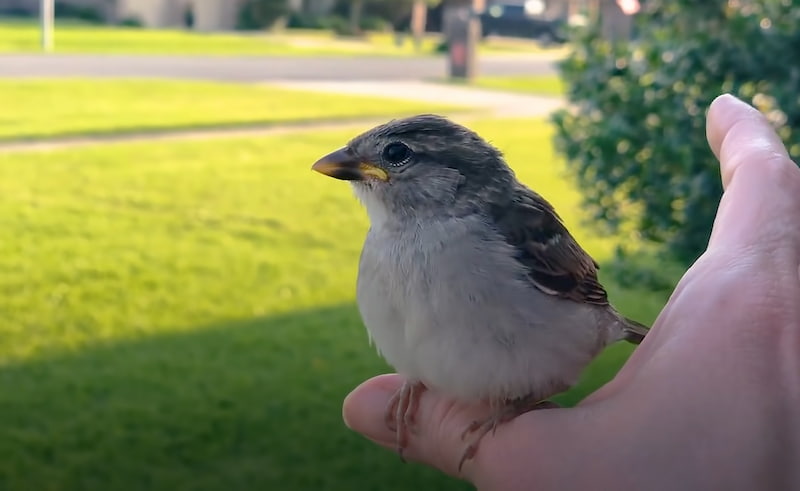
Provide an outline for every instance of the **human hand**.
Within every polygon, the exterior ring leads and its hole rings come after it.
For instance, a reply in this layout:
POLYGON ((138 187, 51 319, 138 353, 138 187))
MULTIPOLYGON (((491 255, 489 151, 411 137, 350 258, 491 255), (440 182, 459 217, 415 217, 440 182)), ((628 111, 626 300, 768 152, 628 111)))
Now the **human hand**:
MULTIPOLYGON (((530 411, 499 427, 495 435, 486 435, 475 458, 466 462, 461 475, 482 490, 611 489, 615 490, 800 489, 800 346, 800 173, 773 130, 759 112, 730 96, 721 96, 712 104, 707 121, 707 139, 721 163, 724 192, 706 253, 686 272, 651 331, 615 378, 574 408, 530 411)), ((422 397, 416 424, 404 456, 455 475, 464 445, 460 437, 463 428, 487 413, 487 406, 457 404, 429 390, 422 397)), ((346 397, 343 410, 347 425, 386 448, 394 448, 396 435, 385 426, 384 412, 389 399, 404 380, 395 374, 369 379, 346 397)))

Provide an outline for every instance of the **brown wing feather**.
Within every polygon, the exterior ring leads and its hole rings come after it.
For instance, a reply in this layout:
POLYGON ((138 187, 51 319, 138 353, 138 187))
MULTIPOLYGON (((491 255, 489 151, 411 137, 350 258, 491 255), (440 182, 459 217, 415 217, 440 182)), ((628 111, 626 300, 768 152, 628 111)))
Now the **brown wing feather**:
POLYGON ((498 207, 493 210, 495 223, 510 245, 515 246, 518 252, 518 260, 528 268, 528 277, 535 286, 546 293, 577 301, 601 305, 608 305, 607 293, 597 278, 598 265, 580 246, 570 234, 550 204, 539 195, 522 185, 518 185, 513 192, 510 206, 498 207))

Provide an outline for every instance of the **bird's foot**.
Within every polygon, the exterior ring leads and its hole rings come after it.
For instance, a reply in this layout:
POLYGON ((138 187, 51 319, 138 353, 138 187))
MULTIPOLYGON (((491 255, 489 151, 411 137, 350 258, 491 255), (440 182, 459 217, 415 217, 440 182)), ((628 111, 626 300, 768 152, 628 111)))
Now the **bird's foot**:
POLYGON ((476 455, 480 442, 485 435, 491 431, 494 435, 498 426, 511 420, 524 413, 539 409, 559 408, 559 405, 553 402, 545 400, 541 400, 537 397, 529 396, 509 401, 493 410, 491 414, 483 420, 477 420, 472 422, 464 431, 461 436, 462 440, 466 440, 471 435, 468 446, 465 450, 459 463, 458 469, 460 473, 463 466, 464 462, 472 458, 476 455))
POLYGON ((415 418, 418 407, 421 394, 426 388, 423 383, 406 381, 391 398, 388 405, 385 417, 387 426, 396 433, 396 449, 402 461, 405 462, 403 452, 408 442, 408 431, 415 432, 415 418))

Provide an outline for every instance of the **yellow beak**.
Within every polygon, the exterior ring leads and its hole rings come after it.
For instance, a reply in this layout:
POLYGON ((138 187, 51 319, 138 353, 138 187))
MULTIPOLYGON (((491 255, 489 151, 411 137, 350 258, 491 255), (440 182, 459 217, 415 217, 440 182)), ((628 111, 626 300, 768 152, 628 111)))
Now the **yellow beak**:
POLYGON ((388 181, 389 177, 387 172, 383 169, 377 166, 364 162, 360 162, 355 156, 346 146, 320 158, 315 164, 313 164, 312 169, 325 175, 343 180, 366 180, 371 178, 383 181, 388 181))

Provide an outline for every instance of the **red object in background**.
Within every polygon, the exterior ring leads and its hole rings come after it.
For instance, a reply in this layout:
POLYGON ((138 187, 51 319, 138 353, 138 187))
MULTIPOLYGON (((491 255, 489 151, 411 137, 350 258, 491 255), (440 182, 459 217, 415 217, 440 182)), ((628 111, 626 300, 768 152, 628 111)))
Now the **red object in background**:
POLYGON ((451 60, 454 65, 461 66, 465 65, 466 61, 466 49, 464 43, 454 43, 451 48, 451 60))

